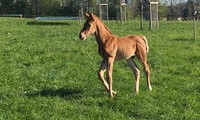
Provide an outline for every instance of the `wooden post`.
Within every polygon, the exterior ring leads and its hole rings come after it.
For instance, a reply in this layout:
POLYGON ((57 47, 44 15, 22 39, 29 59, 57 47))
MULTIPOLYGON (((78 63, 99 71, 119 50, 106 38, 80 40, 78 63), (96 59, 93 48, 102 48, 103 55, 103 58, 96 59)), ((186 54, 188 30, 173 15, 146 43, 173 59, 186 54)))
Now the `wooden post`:
POLYGON ((122 5, 120 5, 120 17, 122 23, 123 21, 123 19, 122 14, 123 16, 122 9, 122 5))
POLYGON ((92 6, 90 9, 90 11, 93 15, 94 12, 92 11, 94 11, 92 6))
POLYGON ((116 5, 116 22, 118 22, 118 5, 116 5))
POLYGON ((158 20, 159 22, 158 13, 158 4, 156 4, 156 16, 157 14, 156 19, 156 25, 157 29, 159 29, 159 25, 158 20))
POLYGON ((196 39, 196 27, 195 16, 193 18, 193 27, 194 39, 196 39))
POLYGON ((120 3, 120 19, 122 23, 127 20, 126 18, 127 16, 126 15, 127 7, 126 9, 127 5, 124 3, 120 3), (123 12, 124 10, 124 14, 123 12))
POLYGON ((81 14, 80 16, 81 10, 79 10, 79 25, 81 25, 81 14))
POLYGON ((101 13, 101 5, 99 3, 99 16, 102 20, 101 13))
POLYGON ((156 28, 159 29, 159 24, 158 11, 158 2, 149 2, 149 26, 150 30, 151 30, 153 26, 152 27, 153 22, 153 18, 152 9, 152 5, 156 5, 156 11, 155 9, 156 15, 156 19, 155 17, 156 21, 156 28))
POLYGON ((149 28, 151 31, 152 27, 152 14, 151 5, 151 1, 150 3, 149 6, 150 4, 149 11, 149 28))
POLYGON ((82 14, 82 10, 83 9, 79 10, 79 25, 81 25, 82 14))
MULTIPOLYGON (((104 3, 100 4, 99 5, 99 16, 102 20, 103 19, 102 16, 102 6, 106 7, 106 19, 109 20, 108 11, 108 4, 107 3, 103 4, 104 3)), ((105 10, 105 9, 104 8, 104 10, 105 10)))
POLYGON ((142 31, 143 28, 143 3, 141 6, 141 14, 140 25, 142 31))
POLYGON ((125 23, 127 19, 127 17, 126 12, 127 14, 126 10, 127 12, 127 5, 125 5, 125 14, 124 12, 125 16, 125 23))
POLYGON ((108 8, 108 4, 107 7, 107 22, 109 19, 108 8))

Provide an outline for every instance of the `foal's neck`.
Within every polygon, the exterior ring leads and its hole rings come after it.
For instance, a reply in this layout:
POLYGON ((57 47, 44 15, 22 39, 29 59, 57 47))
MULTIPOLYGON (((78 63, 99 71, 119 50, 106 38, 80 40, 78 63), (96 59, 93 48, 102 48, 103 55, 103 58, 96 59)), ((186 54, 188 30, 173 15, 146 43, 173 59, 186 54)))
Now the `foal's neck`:
POLYGON ((99 21, 97 24, 97 28, 95 34, 96 39, 98 44, 100 43, 104 44, 107 38, 108 39, 112 34, 108 28, 101 22, 99 21))

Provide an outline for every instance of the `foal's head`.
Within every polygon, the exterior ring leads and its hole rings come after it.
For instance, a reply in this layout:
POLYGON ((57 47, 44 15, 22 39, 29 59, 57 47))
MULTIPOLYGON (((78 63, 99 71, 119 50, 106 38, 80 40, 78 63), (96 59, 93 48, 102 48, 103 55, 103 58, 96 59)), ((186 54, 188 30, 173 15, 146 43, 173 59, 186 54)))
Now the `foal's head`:
POLYGON ((81 40, 85 40, 88 36, 94 34, 96 30, 96 24, 94 20, 94 16, 90 13, 85 13, 86 18, 87 18, 86 22, 85 22, 83 27, 81 31, 80 32, 79 37, 81 40))

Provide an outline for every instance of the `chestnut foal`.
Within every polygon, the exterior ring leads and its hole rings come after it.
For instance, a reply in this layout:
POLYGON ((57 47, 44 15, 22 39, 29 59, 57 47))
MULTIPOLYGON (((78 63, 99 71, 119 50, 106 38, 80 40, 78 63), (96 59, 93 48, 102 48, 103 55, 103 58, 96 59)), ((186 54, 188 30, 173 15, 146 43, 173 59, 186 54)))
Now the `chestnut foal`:
POLYGON ((118 93, 114 91, 112 87, 113 81, 112 77, 113 65, 114 60, 117 60, 126 59, 128 65, 132 70, 135 76, 136 81, 135 86, 135 91, 137 95, 139 91, 139 86, 140 72, 132 58, 134 56, 136 56, 143 66, 144 72, 146 76, 148 89, 151 91, 152 89, 150 82, 150 71, 149 67, 147 63, 147 52, 149 51, 147 39, 144 36, 140 35, 141 36, 135 35, 130 35, 123 37, 119 37, 111 33, 111 32, 97 16, 91 13, 85 13, 85 15, 87 19, 80 33, 79 37, 81 40, 85 40, 89 35, 93 34, 95 35, 98 46, 98 51, 99 55, 103 58, 100 69, 98 72, 98 76, 101 81, 111 97, 112 97, 118 93), (104 77, 104 72, 106 72, 106 80, 104 77))

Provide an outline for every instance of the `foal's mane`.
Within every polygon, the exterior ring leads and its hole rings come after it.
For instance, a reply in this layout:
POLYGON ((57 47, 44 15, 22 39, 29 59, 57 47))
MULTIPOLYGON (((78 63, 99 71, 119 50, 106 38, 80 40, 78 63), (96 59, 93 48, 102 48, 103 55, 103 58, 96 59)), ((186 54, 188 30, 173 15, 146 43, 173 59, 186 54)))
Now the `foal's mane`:
POLYGON ((97 19, 105 28, 111 35, 112 33, 109 29, 103 22, 100 18, 93 14, 92 16, 96 18, 93 18, 95 22, 97 19))

